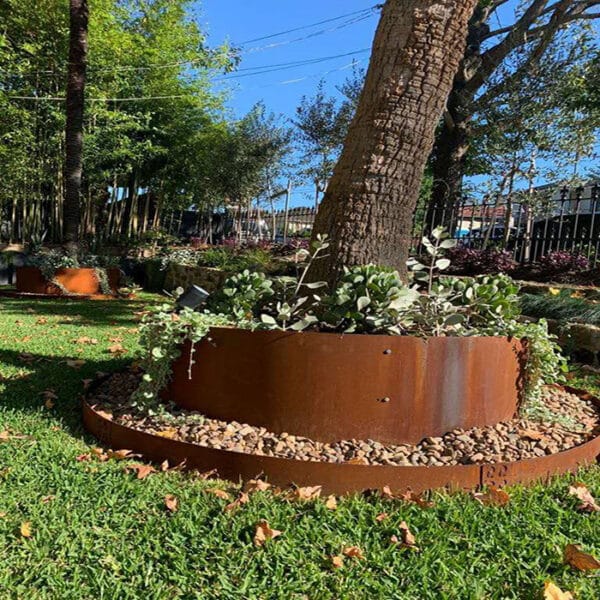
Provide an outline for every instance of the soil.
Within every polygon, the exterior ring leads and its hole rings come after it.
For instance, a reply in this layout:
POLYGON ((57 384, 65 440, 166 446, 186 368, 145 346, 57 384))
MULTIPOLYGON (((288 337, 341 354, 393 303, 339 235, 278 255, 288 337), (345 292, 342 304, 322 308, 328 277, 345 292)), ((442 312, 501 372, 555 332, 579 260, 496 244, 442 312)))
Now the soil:
POLYGON ((97 385, 87 399, 91 405, 109 415, 116 423, 135 429, 169 438, 223 450, 307 461, 347 462, 357 464, 408 466, 435 466, 505 462, 540 457, 560 452, 579 445, 600 434, 600 410, 587 395, 579 396, 556 386, 548 386, 543 390, 542 401, 546 410, 542 418, 518 418, 492 426, 453 430, 440 437, 427 437, 418 444, 387 445, 374 440, 343 440, 329 444, 286 433, 276 433, 249 424, 211 419, 198 413, 184 410, 172 404, 165 404, 164 409, 155 414, 129 406, 127 400, 138 386, 140 374, 133 372, 120 372, 110 376, 97 385))

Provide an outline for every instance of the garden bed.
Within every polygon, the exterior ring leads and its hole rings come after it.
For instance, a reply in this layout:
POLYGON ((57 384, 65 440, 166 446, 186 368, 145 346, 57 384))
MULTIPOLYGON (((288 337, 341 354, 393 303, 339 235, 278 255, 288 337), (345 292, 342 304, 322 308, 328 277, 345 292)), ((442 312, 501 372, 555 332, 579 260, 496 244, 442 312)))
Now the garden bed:
MULTIPOLYGON (((17 267, 16 272, 16 290, 17 294, 41 296, 79 296, 92 297, 99 296, 107 298, 112 297, 102 292, 100 279, 95 268, 60 268, 55 271, 54 280, 58 285, 46 279, 38 267, 17 267)), ((106 273, 108 284, 115 296, 119 287, 121 274, 119 268, 107 268, 106 273)))
POLYGON ((381 442, 414 443, 428 436, 439 436, 453 429, 492 425, 513 417, 517 411, 522 390, 521 376, 524 351, 519 341, 501 337, 430 337, 371 335, 343 335, 327 333, 270 331, 251 331, 233 328, 213 328, 208 336, 194 347, 188 342, 182 346, 180 356, 173 364, 171 381, 163 396, 183 407, 217 419, 242 421, 274 431, 306 436, 322 442, 371 437, 381 442))
POLYGON ((544 388, 544 404, 568 424, 561 425, 544 419, 514 419, 491 426, 449 431, 443 436, 425 438, 417 444, 390 445, 367 439, 342 440, 328 444, 247 424, 209 419, 171 404, 161 416, 128 407, 126 400, 139 383, 140 374, 128 372, 115 374, 98 382, 91 391, 84 405, 84 421, 87 428, 112 448, 127 448, 156 461, 168 460, 171 464, 185 462, 186 467, 204 470, 216 469, 222 477, 233 479, 249 479, 262 474, 277 485, 322 485, 326 492, 347 493, 390 485, 391 489, 420 491, 439 487, 474 488, 487 484, 500 485, 529 482, 576 469, 595 460, 600 453, 600 417, 598 401, 586 394, 555 386, 544 388))

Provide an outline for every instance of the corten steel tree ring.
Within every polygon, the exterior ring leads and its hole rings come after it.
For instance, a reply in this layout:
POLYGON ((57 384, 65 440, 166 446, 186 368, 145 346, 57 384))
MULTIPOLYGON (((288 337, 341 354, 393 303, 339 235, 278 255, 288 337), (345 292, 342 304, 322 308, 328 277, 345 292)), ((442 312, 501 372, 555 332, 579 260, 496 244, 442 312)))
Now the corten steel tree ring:
MULTIPOLYGON (((102 291, 96 274, 96 270, 92 268, 59 268, 55 274, 55 278, 70 294, 86 297, 106 297, 102 291)), ((40 269, 36 267, 17 267, 16 272, 16 295, 22 294, 32 296, 64 296, 62 290, 45 279, 40 269)), ((118 291, 120 279, 120 270, 116 268, 108 268, 106 271, 109 285, 114 294, 118 291)))
POLYGON ((115 449, 125 448, 141 454, 147 459, 157 462, 168 460, 172 466, 185 462, 185 468, 206 471, 216 469, 220 477, 235 481, 264 477, 272 484, 284 487, 292 484, 300 486, 321 485, 324 493, 346 494, 389 486, 394 493, 410 490, 417 492, 439 488, 472 490, 485 485, 501 486, 547 480, 552 476, 576 470, 594 462, 600 454, 600 436, 574 448, 552 455, 507 463, 427 467, 364 465, 296 460, 287 458, 271 457, 215 449, 170 439, 126 427, 115 423, 84 402, 83 413, 84 425, 90 432, 107 445, 115 449))
POLYGON ((182 348, 181 356, 173 363, 173 377, 163 396, 187 409, 197 411, 211 418, 248 423, 278 433, 286 432, 324 442, 333 442, 343 439, 372 439, 384 443, 417 443, 427 436, 440 436, 456 428, 493 425, 512 418, 516 414, 521 394, 524 351, 521 341, 498 337, 434 337, 425 339, 407 336, 349 335, 271 331, 252 331, 230 328, 214 328, 205 339, 194 347, 188 342, 182 348), (193 350, 194 362, 190 367, 190 354, 193 350))

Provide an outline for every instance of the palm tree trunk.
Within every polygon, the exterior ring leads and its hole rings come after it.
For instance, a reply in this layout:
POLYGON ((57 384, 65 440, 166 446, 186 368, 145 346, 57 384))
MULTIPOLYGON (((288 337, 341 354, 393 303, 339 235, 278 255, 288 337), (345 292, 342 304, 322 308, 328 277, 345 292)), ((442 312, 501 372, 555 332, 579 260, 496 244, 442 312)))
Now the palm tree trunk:
POLYGON ((88 7, 87 0, 70 0, 70 28, 68 78, 66 96, 66 154, 65 177, 65 192, 63 230, 63 241, 67 249, 72 253, 77 251, 80 233, 80 208, 82 170, 84 96, 86 72, 88 15, 88 7))
POLYGON ((316 218, 313 235, 329 233, 330 245, 327 257, 314 263, 310 278, 334 282, 344 265, 374 263, 395 267, 404 276, 411 240, 412 219, 426 162, 433 145, 435 128, 439 120, 465 47, 468 21, 478 0, 386 0, 375 38, 365 85, 340 158, 336 166, 316 218))

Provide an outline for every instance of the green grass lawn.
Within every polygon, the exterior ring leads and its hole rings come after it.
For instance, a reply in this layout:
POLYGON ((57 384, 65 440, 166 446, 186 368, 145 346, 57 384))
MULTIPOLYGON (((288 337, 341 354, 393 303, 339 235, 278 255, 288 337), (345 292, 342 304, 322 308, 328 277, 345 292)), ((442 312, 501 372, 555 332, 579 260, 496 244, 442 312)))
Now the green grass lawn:
MULTIPOLYGON (((137 348, 134 312, 156 297, 146 295, 138 302, 19 301, 0 298, 0 430, 28 436, 0 442, 0 599, 179 599, 231 598, 472 599, 541 599, 544 581, 550 579, 580 600, 600 599, 600 578, 562 565, 562 550, 567 543, 581 543, 584 550, 600 557, 600 514, 577 513, 577 501, 568 495, 569 482, 583 480, 597 499, 600 495, 600 468, 595 467, 574 478, 562 477, 548 487, 510 488, 511 502, 504 508, 482 506, 467 494, 432 493, 432 509, 376 496, 341 498, 337 510, 328 510, 322 501, 298 503, 262 491, 251 495, 250 502, 234 512, 223 511, 227 501, 205 491, 212 486, 237 493, 233 484, 202 480, 198 475, 175 472, 153 474, 141 481, 123 471, 128 461, 77 461, 96 442, 82 430, 79 405, 84 380, 125 365, 135 354, 137 348), (284 533, 261 548, 253 544, 254 527, 261 518, 284 533), (401 549, 389 543, 403 521, 407 521, 421 551, 401 549), (354 544, 362 549, 365 559, 346 559, 343 568, 333 569, 329 557, 354 544), (179 507, 176 513, 165 511, 164 496, 176 495, 179 507), (109 353, 108 347, 120 343, 129 351, 123 357, 109 353), (45 406, 46 389, 58 396, 52 409, 45 406), (22 537, 20 526, 29 521, 32 536, 22 537), (65 361, 76 359, 86 361, 78 369, 65 361), (375 516, 385 512, 389 517, 379 522, 375 516)), ((597 386, 597 380, 587 377, 587 387, 597 386)))

